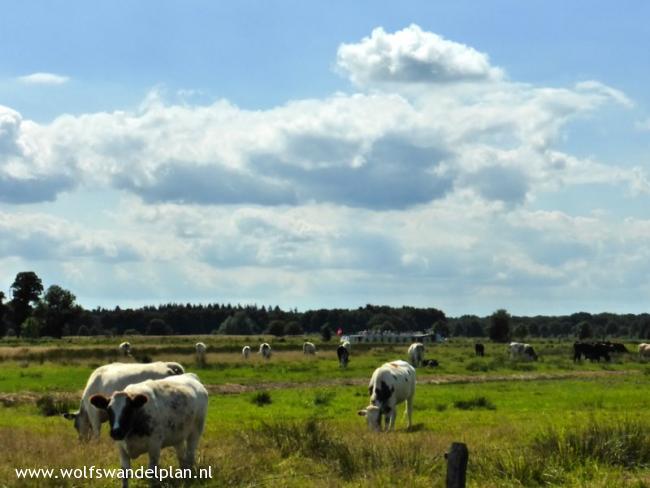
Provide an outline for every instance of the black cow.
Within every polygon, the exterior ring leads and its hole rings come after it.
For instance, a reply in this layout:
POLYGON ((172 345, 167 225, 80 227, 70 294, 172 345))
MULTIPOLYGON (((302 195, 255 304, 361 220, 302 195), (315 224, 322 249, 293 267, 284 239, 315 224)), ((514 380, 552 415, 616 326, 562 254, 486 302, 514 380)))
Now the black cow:
POLYGON ((476 343, 475 346, 475 355, 478 356, 483 357, 484 355, 484 345, 480 343, 476 343))
POLYGON ((343 345, 339 345, 337 349, 337 355, 339 362, 340 367, 345 368, 346 368, 349 361, 349 352, 347 348, 343 345))
POLYGON ((593 343, 581 342, 574 342, 574 362, 581 360, 583 356, 593 362, 594 360, 599 362, 601 358, 608 362, 611 360, 610 353, 615 351, 612 343, 600 342, 593 343))

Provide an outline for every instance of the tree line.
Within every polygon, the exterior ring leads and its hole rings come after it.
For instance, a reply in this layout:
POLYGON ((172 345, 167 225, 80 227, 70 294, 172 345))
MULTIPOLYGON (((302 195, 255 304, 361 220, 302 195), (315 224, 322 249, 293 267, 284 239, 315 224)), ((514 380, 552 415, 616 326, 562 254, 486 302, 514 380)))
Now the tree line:
POLYGON ((592 314, 581 312, 563 316, 512 316, 503 308, 488 316, 465 315, 453 318, 434 307, 395 307, 371 305, 350 309, 284 310, 277 306, 253 305, 171 303, 137 308, 96 308, 88 311, 78 304, 72 292, 54 284, 45 289, 41 280, 34 271, 19 272, 10 288, 11 298, 0 292, 0 336, 20 336, 28 338, 97 335, 116 335, 227 334, 246 335, 250 334, 297 335, 308 333, 320 333, 325 340, 340 329, 346 334, 367 330, 402 332, 430 330, 446 337, 489 337, 497 342, 530 337, 607 337, 650 338, 650 314, 592 314))

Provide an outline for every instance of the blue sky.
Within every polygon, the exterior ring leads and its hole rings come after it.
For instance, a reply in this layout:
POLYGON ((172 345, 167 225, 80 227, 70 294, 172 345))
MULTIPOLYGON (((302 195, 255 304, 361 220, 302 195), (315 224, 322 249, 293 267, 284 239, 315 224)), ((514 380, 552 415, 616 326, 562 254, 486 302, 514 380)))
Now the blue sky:
POLYGON ((649 5, 645 2, 403 2, 260 2, 156 1, 97 3, 93 2, 4 2, 0 19, 0 278, 6 290, 19 270, 34 269, 45 281, 71 289, 85 307, 178 302, 230 301, 307 308, 389 303, 439 307, 449 314, 486 314, 503 307, 517 314, 552 314, 585 311, 645 312, 650 294, 650 120, 649 5))

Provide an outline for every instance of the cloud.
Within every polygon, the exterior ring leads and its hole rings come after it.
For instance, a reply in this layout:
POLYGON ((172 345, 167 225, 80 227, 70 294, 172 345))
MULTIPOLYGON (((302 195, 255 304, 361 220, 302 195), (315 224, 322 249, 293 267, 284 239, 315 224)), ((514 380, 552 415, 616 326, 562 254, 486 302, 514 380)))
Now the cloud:
POLYGON ((70 79, 69 77, 52 73, 42 72, 37 72, 31 74, 18 77, 18 81, 24 84, 33 85, 61 85, 67 83, 70 79))
POLYGON ((365 37, 359 43, 341 44, 338 49, 337 58, 337 66, 343 72, 356 84, 361 85, 376 83, 445 83, 467 81, 501 80, 504 76, 503 71, 490 65, 488 56, 466 45, 448 40, 434 33, 424 31, 418 26, 413 24, 403 30, 388 34, 380 27, 374 29, 369 37, 365 37))

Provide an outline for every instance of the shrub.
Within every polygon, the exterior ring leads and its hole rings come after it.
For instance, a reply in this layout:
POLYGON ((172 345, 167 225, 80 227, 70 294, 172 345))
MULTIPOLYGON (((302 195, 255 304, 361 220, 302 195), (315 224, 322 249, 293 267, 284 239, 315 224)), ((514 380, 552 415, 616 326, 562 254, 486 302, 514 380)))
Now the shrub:
POLYGON ((483 396, 479 396, 469 400, 459 400, 454 402, 454 407, 460 409, 465 410, 482 408, 490 410, 496 410, 496 407, 490 400, 483 396))
POLYGON ((41 414, 44 416, 53 416, 62 414, 70 411, 74 406, 71 402, 63 399, 56 399, 50 395, 45 395, 37 399, 36 406, 41 414))
POLYGON ((257 405, 258 406, 262 406, 267 405, 272 403, 272 401, 270 393, 263 391, 264 392, 259 392, 254 395, 253 396, 251 400, 252 403, 257 405))

